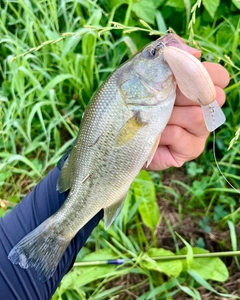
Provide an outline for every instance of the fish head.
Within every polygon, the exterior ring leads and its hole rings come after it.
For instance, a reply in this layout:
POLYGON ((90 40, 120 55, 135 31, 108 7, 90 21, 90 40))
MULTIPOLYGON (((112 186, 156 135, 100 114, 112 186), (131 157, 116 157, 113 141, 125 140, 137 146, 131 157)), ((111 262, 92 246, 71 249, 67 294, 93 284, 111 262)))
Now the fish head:
POLYGON ((175 93, 175 81, 173 77, 173 74, 169 66, 165 60, 162 53, 164 44, 163 37, 153 42, 148 45, 120 68, 119 68, 117 73, 118 79, 118 85, 122 94, 123 98, 128 105, 147 106, 154 106, 159 104, 169 98, 170 94, 175 93))
POLYGON ((158 90, 161 90, 164 82, 170 77, 172 77, 172 72, 165 60, 162 53, 164 45, 163 41, 163 37, 151 43, 144 48, 139 54, 137 59, 133 61, 133 65, 132 67, 136 73, 144 78, 147 83, 154 88, 158 90))

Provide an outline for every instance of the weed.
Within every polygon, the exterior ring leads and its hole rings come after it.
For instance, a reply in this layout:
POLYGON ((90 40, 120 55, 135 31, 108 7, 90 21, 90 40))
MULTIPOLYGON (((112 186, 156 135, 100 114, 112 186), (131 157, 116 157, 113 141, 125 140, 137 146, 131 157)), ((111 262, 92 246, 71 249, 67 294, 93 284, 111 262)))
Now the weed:
MULTIPOLYGON (((11 208, 51 169, 72 144, 76 136, 82 115, 93 94, 109 73, 153 39, 152 35, 158 35, 170 27, 203 51, 203 59, 222 63, 230 73, 231 83, 226 89, 227 99, 224 111, 227 118, 226 124, 216 132, 216 156, 222 172, 236 189, 240 188, 239 159, 239 104, 240 86, 239 82, 240 68, 239 36, 240 32, 239 11, 240 6, 238 0, 204 1, 125 0, 121 1, 49 1, 7 1, 1 3, 0 34, 0 186, 0 217, 11 208)), ((134 182, 127 196, 123 209, 114 223, 106 233, 102 223, 96 228, 85 247, 80 253, 78 261, 124 258, 128 262, 118 266, 110 265, 75 267, 66 275, 52 299, 152 299, 179 299, 182 294, 200 300, 205 290, 212 295, 217 295, 221 297, 234 297, 236 287, 229 291, 216 283, 226 281, 229 275, 225 264, 218 258, 209 257, 194 259, 195 254, 209 255, 207 248, 216 227, 222 232, 228 230, 230 238, 228 248, 238 253, 239 201, 237 191, 228 186, 217 170, 212 153, 212 136, 199 160, 187 164, 180 170, 181 175, 177 177, 178 171, 172 170, 156 173, 141 172, 134 182), (167 255, 178 259, 164 262, 157 261, 154 257, 167 255), (165 212, 158 208, 171 206, 170 212, 165 212), (175 234, 176 227, 181 232, 181 238, 175 234), (159 246, 160 240, 166 241, 164 248, 159 246), (172 210, 176 213, 178 220, 174 221, 172 210), (186 256, 184 260, 177 258, 181 254, 186 256), (167 231, 168 235, 158 234, 167 231)), ((220 237, 217 248, 223 244, 220 237)), ((237 258, 235 264, 239 267, 237 258)))

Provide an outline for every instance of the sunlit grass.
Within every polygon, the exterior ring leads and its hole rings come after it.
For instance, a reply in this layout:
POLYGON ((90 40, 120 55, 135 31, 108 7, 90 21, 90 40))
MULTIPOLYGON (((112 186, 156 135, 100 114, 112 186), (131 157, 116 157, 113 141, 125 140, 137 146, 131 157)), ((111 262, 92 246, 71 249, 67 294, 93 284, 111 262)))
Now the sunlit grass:
MULTIPOLYGON (((30 1, 6 1, 1 5, 0 32, 0 173, 0 211, 1 215, 16 204, 57 162, 62 155, 70 148, 77 134, 82 115, 93 94, 110 73, 139 49, 169 27, 201 49, 205 60, 219 62, 226 67, 230 74, 231 82, 226 89, 227 99, 224 111, 228 121, 216 132, 216 154, 219 165, 224 174, 236 189, 240 189, 239 158, 239 142, 237 135, 228 151, 229 144, 239 127, 240 112, 239 108, 240 90, 239 14, 232 4, 231 9, 223 16, 212 20, 203 7, 195 5, 196 21, 190 23, 190 32, 187 23, 193 19, 190 3, 181 4, 162 5, 162 1, 148 1, 148 7, 141 8, 141 2, 73 1, 36 0, 30 1)), ((157 246, 161 239, 158 235, 159 225, 148 226, 149 214, 143 214, 133 187, 118 218, 106 233, 102 223, 96 228, 87 245, 80 254, 80 259, 91 252, 95 260, 100 254, 104 257, 134 258, 138 261, 128 266, 107 266, 91 277, 92 271, 84 269, 89 275, 82 279, 76 268, 65 279, 53 299, 108 299, 123 294, 131 298, 131 293, 143 291, 138 299, 175 299, 181 291, 200 300, 199 284, 190 273, 183 272, 176 278, 161 274, 151 264, 146 267, 139 259, 150 249, 157 246), (116 286, 116 282, 128 274, 139 276, 139 280, 127 288, 123 285, 116 286)), ((205 233, 214 226, 228 230, 231 240, 229 250, 237 251, 239 247, 239 239, 236 232, 240 220, 239 203, 239 195, 223 179, 216 168, 212 151, 212 136, 210 136, 205 152, 194 164, 190 163, 183 168, 184 178, 175 177, 176 169, 151 175, 160 203, 162 198, 173 206, 177 212, 179 223, 183 223, 185 218, 189 215, 198 220, 200 230, 205 233), (162 180, 165 175, 171 182, 164 184, 162 180)), ((165 222, 174 244, 173 251, 177 253, 182 246, 176 234, 174 225, 160 212, 161 225, 165 222)), ((221 6, 227 10, 228 1, 221 1, 221 6)), ((190 244, 194 246, 201 241, 191 240, 190 244)), ((155 195, 150 201, 156 203, 155 195)), ((226 289, 220 292, 227 293, 226 289)))

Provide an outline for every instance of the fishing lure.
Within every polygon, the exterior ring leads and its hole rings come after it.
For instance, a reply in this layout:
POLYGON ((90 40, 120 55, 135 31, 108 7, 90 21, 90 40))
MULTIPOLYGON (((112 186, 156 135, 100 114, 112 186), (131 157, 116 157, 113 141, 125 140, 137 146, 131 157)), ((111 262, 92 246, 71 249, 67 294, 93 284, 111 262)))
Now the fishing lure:
POLYGON ((226 119, 224 114, 216 100, 216 91, 213 83, 211 78, 209 74, 201 62, 195 57, 187 52, 183 50, 178 47, 169 45, 163 43, 161 44, 163 55, 174 75, 178 86, 180 90, 186 97, 195 102, 200 103, 203 115, 207 129, 211 132, 213 131, 224 123, 226 119))

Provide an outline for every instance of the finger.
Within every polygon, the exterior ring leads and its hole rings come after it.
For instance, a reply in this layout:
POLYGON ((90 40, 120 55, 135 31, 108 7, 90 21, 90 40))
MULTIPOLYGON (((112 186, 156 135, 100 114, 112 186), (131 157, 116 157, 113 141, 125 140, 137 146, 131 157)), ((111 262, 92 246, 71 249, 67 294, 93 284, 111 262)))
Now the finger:
POLYGON ((204 67, 206 68, 214 84, 214 85, 224 88, 229 84, 230 79, 229 74, 225 68, 219 64, 217 63, 207 62, 203 62, 204 67))
MULTIPOLYGON (((197 105, 190 105, 186 106, 182 105, 180 106, 174 106, 174 108, 172 114, 168 123, 170 125, 174 125, 179 126, 183 128, 190 133, 200 137, 207 135, 208 135, 208 131, 206 127, 201 108, 197 105)), ((224 92, 221 88, 215 86, 216 90, 216 97, 219 104, 221 107, 224 103, 226 98, 226 96, 224 92)))
POLYGON ((198 106, 175 106, 169 121, 168 124, 183 128, 184 129, 188 132, 194 135, 199 137, 206 136, 208 135, 208 131, 205 124, 201 108, 198 106))
POLYGON ((204 148, 206 140, 210 132, 206 131, 204 135, 200 137, 190 133, 183 128, 175 125, 168 125, 165 129, 161 136, 160 145, 168 147, 174 159, 177 163, 176 166, 180 166, 187 161, 194 159, 199 156, 202 152, 204 148))
POLYGON ((183 128, 175 125, 167 125, 167 126, 162 134, 160 142, 160 145, 164 145, 172 148, 171 149, 171 150, 180 156, 184 158, 185 157, 190 157, 190 159, 192 159, 196 157, 202 152, 207 138, 209 134, 209 132, 206 133, 202 138, 194 135, 190 133, 183 128))
POLYGON ((148 168, 150 170, 162 170, 166 169, 170 167, 181 167, 185 162, 193 160, 201 154, 204 148, 206 140, 208 135, 204 137, 200 138, 193 135, 182 128, 178 126, 172 125, 168 125, 162 134, 159 146, 157 150, 151 163, 148 168))
MULTIPOLYGON (((182 94, 180 90, 177 87, 176 98, 175 105, 178 106, 198 106, 198 104, 197 103, 190 100, 182 94)), ((216 92, 216 99, 220 106, 224 106, 223 105, 225 102, 226 97, 225 93, 221 87, 215 86, 216 92)))
POLYGON ((169 168, 172 167, 180 167, 182 163, 178 163, 172 155, 168 147, 169 146, 160 145, 159 146, 150 164, 147 168, 147 170, 156 171, 164 170, 169 168))
POLYGON ((215 86, 216 92, 216 99, 218 103, 221 107, 223 106, 226 100, 226 95, 223 89, 218 86, 215 86))

